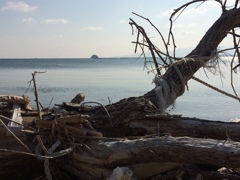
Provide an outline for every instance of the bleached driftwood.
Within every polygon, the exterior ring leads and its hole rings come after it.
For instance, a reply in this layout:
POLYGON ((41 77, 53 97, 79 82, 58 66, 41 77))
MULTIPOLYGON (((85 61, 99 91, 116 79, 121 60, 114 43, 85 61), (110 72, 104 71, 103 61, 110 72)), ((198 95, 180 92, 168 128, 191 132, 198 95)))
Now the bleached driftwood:
POLYGON ((220 167, 239 167, 240 157, 239 147, 240 143, 220 140, 206 139, 201 139, 186 137, 180 137, 162 136, 164 137, 145 138, 134 140, 110 141, 93 141, 87 144, 88 150, 80 152, 75 152, 72 157, 75 161, 68 161, 67 165, 79 170, 94 178, 99 178, 103 175, 108 176, 111 169, 117 166, 122 166, 131 167, 131 165, 157 162, 161 163, 166 162, 174 162, 171 166, 177 167, 178 163, 188 164, 202 164, 220 167))
POLYGON ((0 102, 5 102, 13 104, 19 104, 23 105, 25 109, 27 109, 31 110, 33 108, 30 108, 29 103, 30 102, 28 97, 23 95, 23 96, 7 95, 0 95, 0 102))

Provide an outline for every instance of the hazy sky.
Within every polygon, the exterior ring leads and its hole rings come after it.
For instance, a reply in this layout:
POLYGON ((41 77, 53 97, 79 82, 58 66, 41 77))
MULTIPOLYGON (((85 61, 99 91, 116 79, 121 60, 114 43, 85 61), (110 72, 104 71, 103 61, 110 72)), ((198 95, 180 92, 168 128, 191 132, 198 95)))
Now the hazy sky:
MULTIPOLYGON (((132 35, 132 30, 129 24, 129 18, 133 19, 145 29, 152 41, 161 47, 161 40, 151 26, 142 19, 132 14, 134 12, 150 19, 157 28, 167 37, 169 26, 169 16, 173 9, 187 2, 187 0, 153 0, 149 1, 145 0, 41 0, 35 1, 31 0, 19 1, 0 0, 0 58, 67 58, 79 58, 90 57, 93 53, 101 57, 113 57, 130 56, 134 54, 134 46, 131 42, 136 39, 136 34, 132 35)), ((210 26, 221 14, 221 9, 218 3, 211 1, 197 8, 197 4, 190 6, 175 22, 173 31, 175 34, 175 38, 179 55, 183 56, 196 45, 210 26)))

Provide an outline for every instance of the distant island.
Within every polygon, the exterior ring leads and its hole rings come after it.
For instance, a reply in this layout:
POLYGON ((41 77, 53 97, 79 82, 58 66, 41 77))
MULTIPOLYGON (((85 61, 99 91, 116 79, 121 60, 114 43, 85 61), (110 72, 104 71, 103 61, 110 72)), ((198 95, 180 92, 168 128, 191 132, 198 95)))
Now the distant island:
POLYGON ((98 56, 94 54, 94 55, 91 56, 91 59, 99 59, 99 57, 98 56))

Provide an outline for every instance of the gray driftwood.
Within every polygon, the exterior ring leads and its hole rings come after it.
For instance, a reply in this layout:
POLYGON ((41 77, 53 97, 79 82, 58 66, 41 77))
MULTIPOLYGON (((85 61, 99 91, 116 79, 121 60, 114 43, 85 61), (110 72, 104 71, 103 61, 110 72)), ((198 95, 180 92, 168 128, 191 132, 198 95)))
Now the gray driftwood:
POLYGON ((159 134, 169 134, 175 137, 186 136, 198 138, 208 138, 222 140, 231 140, 240 142, 240 123, 236 122, 231 122, 215 121, 193 118, 176 116, 172 115, 147 115, 143 118, 135 119, 131 120, 128 124, 129 129, 127 130, 131 132, 131 134, 135 131, 136 132, 142 132, 142 135, 159 134))
POLYGON ((31 109, 29 105, 29 99, 28 97, 23 95, 23 96, 7 95, 0 95, 0 102, 6 102, 12 104, 19 104, 24 105, 22 106, 26 109, 32 110, 31 109))
MULTIPOLYGON (((68 161, 67 166, 72 166, 77 170, 97 179, 103 176, 108 176, 111 171, 111 169, 117 166, 124 166, 130 168, 137 164, 150 163, 156 162, 161 163, 165 162, 166 163, 162 168, 165 166, 169 166, 170 170, 179 167, 180 164, 201 164, 219 167, 239 167, 240 157, 239 147, 240 143, 228 141, 208 139, 201 139, 186 137, 180 137, 162 136, 164 137, 144 138, 136 140, 108 141, 93 141, 87 144, 89 150, 82 152, 75 152, 72 157, 75 160, 68 161)), ((162 172, 161 168, 159 168, 155 175, 162 172)), ((144 170, 140 168, 137 173, 139 173, 144 170)), ((149 172, 149 176, 153 176, 152 172, 149 172)), ((149 164, 150 167, 153 164, 149 164)))

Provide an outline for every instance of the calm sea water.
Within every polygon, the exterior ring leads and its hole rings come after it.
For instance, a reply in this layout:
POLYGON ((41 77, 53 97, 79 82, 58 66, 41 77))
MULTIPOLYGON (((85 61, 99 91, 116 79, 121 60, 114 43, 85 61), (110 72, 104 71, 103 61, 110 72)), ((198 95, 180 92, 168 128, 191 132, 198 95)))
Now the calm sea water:
MULTIPOLYGON (((105 59, 0 59, 0 94, 15 95, 20 95, 25 94, 30 98, 32 107, 36 107, 34 102, 35 98, 33 94, 33 83, 31 83, 32 75, 33 71, 44 72, 36 75, 36 78, 40 101, 44 107, 51 107, 55 104, 60 104, 63 102, 70 102, 75 95, 81 92, 86 94, 85 101, 93 101, 108 104, 109 101, 114 102, 127 97, 140 96, 154 88, 152 81, 154 74, 148 74, 147 70, 143 70, 144 59, 135 60, 137 58, 107 58, 105 59)), ((228 121, 232 119, 240 119, 240 103, 233 99, 229 98, 202 85, 190 79, 188 83, 189 90, 183 96, 178 98, 174 109, 169 112, 173 114, 181 114, 185 116, 216 120, 228 121)), ((230 81, 229 70, 224 69, 225 79, 221 80, 218 75, 215 77, 208 73, 208 79, 203 71, 198 72, 196 76, 228 92, 232 92, 230 81)), ((236 81, 239 77, 234 77, 237 91, 240 88, 240 84, 236 81)))

